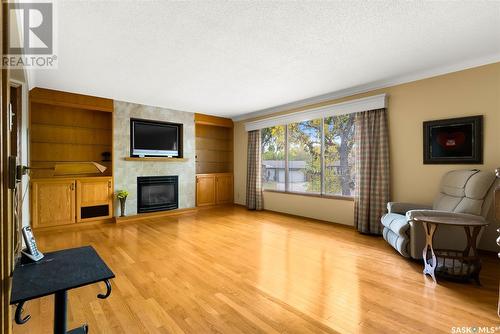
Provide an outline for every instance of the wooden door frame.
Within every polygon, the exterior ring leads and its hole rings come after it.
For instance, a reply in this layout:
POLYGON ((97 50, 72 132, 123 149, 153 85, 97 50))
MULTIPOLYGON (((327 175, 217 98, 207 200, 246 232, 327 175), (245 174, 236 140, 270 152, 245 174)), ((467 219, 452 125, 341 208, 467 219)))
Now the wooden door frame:
MULTIPOLYGON (((13 236, 12 201, 12 192, 9 188, 9 171, 10 139, 9 112, 10 94, 10 70, 7 68, 1 68, 2 77, 0 83, 0 176, 0 206, 0 244, 0 281, 2 286, 1 301, 0 333, 4 334, 8 334, 12 332, 12 308, 10 304, 11 278, 14 264, 13 247, 13 236)), ((7 12, 8 9, 6 3, 2 2, 0 17, 2 32, 0 36, 0 46, 2 50, 2 56, 7 54, 9 34, 9 22, 7 12)))
MULTIPOLYGON (((10 150, 11 150, 10 154, 16 156, 16 165, 23 165, 22 158, 22 146, 23 136, 22 132, 23 118, 23 104, 25 89, 24 83, 11 79, 9 83, 10 92, 9 95, 14 115, 10 138, 11 136, 10 150)), ((14 252, 20 251, 17 247, 21 241, 20 231, 22 226, 23 216, 22 217, 23 207, 22 209, 23 201, 23 185, 21 181, 16 183, 16 195, 17 207, 14 207, 15 214, 13 242, 14 252)))
MULTIPOLYGON (((0 322, 0 333, 11 333, 12 329, 12 313, 10 303, 11 276, 13 268, 13 242, 12 238, 13 234, 12 217, 12 191, 8 188, 9 180, 8 158, 10 153, 10 136, 8 116, 9 100, 10 100, 9 69, 3 67, 1 70, 2 74, 0 91, 1 95, 0 107, 1 111, 0 124, 0 198, 1 207, 0 222, 1 255, 0 259, 2 292, 1 295, 1 306, 2 316, 0 322)), ((6 12, 7 8, 4 4, 0 13, 0 18, 2 26, 2 32, 0 41, 3 55, 7 53, 7 45, 9 29, 6 12)))
MULTIPOLYGON (((16 131, 11 131, 11 141, 10 146, 12 156, 15 151, 17 157, 21 159, 22 149, 22 125, 23 103, 22 105, 23 84, 15 80, 11 79, 9 83, 10 91, 10 101, 9 101, 12 106, 12 111, 15 116, 12 127, 16 129, 16 131)), ((17 162, 20 163, 20 161, 17 162)))

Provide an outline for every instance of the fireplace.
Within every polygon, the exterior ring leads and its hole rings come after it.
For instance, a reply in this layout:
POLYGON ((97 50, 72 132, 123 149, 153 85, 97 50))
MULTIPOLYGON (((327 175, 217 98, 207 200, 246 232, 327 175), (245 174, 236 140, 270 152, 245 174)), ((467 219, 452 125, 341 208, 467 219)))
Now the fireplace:
POLYGON ((178 176, 153 176, 151 177, 138 177, 137 180, 138 197, 137 206, 137 212, 140 213, 178 209, 178 176))

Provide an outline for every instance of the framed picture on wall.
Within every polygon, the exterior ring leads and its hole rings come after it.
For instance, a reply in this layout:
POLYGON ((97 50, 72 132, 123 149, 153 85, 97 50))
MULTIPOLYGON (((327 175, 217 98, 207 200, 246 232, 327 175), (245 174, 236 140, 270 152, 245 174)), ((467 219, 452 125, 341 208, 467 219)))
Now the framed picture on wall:
POLYGON ((423 122, 424 155, 423 160, 424 164, 483 164, 483 115, 468 117, 437 120, 423 122))

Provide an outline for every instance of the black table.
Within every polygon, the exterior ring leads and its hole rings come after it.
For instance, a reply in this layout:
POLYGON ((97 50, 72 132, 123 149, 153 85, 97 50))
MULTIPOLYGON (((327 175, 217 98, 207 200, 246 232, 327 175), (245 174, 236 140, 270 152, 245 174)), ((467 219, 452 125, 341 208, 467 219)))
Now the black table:
POLYGON ((76 248, 47 253, 43 259, 38 262, 26 264, 18 264, 14 269, 10 304, 17 304, 15 315, 16 323, 22 324, 28 321, 31 316, 21 318, 22 308, 25 302, 34 299, 53 294, 55 295, 54 310, 54 334, 79 333, 87 333, 88 329, 87 324, 66 333, 67 321, 67 294, 68 290, 103 281, 107 288, 106 294, 100 294, 96 297, 103 299, 108 297, 111 292, 111 286, 108 279, 115 278, 114 274, 91 246, 76 248))

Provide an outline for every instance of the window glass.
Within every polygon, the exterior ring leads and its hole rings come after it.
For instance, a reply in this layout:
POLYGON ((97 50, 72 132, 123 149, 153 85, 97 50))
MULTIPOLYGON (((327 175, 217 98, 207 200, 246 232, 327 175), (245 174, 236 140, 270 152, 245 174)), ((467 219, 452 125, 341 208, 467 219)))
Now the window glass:
POLYGON ((355 182, 354 177, 355 173, 354 168, 354 114, 334 116, 325 118, 324 125, 324 192, 328 195, 336 195, 353 196, 355 182))
POLYGON ((273 190, 345 196, 353 196, 355 183, 354 156, 355 149, 354 134, 354 114, 325 117, 323 132, 324 142, 322 142, 321 119, 288 124, 288 126, 278 126, 261 129, 262 141, 262 188, 273 190), (285 162, 286 157, 288 153, 288 171, 285 162), (323 165, 321 160, 322 150, 324 151, 323 165))
POLYGON ((296 123, 288 124, 288 153, 289 183, 288 190, 294 192, 321 193, 321 119, 307 121, 296 123))
POLYGON ((285 126, 277 126, 273 127, 267 128, 261 130, 262 142, 262 189, 280 190, 285 192, 285 126))

